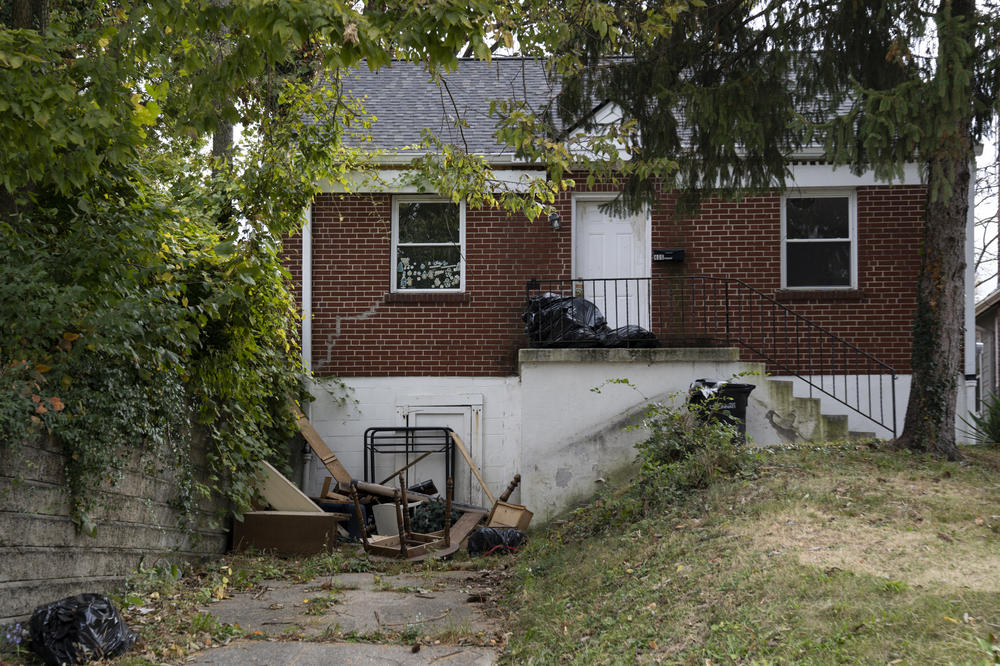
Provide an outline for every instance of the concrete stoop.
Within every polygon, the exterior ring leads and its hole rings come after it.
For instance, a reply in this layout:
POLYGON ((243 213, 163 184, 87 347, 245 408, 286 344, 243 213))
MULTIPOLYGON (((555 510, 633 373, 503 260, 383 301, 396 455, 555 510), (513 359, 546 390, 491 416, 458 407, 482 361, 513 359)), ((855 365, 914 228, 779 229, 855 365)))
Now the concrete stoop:
POLYGON ((847 414, 824 414, 821 410, 821 400, 817 397, 803 397, 794 395, 794 385, 792 381, 767 378, 757 384, 757 389, 751 394, 748 409, 749 431, 755 434, 759 445, 774 445, 798 443, 841 441, 855 441, 875 438, 874 432, 853 431, 849 429, 847 414))

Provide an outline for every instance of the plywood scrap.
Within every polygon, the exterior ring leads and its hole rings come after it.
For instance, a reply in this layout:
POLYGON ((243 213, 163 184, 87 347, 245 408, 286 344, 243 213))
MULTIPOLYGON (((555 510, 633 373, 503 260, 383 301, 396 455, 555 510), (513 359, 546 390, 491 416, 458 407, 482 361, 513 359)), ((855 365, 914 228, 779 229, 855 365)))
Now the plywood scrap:
POLYGON ((271 507, 277 511, 290 511, 323 513, 323 510, 319 507, 297 487, 266 461, 262 461, 261 465, 264 477, 263 481, 262 494, 264 498, 271 507))
POLYGON ((337 482, 349 484, 353 477, 340 462, 338 458, 330 449, 308 419, 297 406, 293 406, 293 411, 300 431, 313 451, 337 482))
MULTIPOLYGON (((316 504, 288 479, 266 461, 262 461, 261 466, 263 478, 263 482, 261 491, 265 501, 275 510, 269 513, 282 512, 327 513, 316 504)), ((336 531, 344 536, 348 536, 347 532, 342 526, 336 525, 336 531)))

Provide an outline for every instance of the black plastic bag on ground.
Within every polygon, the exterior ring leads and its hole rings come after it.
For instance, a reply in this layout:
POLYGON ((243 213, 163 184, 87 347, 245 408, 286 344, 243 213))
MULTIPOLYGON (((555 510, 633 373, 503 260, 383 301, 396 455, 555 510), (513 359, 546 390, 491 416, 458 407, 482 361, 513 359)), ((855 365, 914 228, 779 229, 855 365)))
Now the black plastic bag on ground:
POLYGON ((655 334, 637 325, 626 325, 610 331, 603 337, 603 346, 611 348, 655 348, 661 345, 655 334))
POLYGON ((498 553, 516 552, 528 539, 525 533, 515 528, 499 527, 487 527, 474 530, 468 538, 467 547, 469 555, 473 557, 498 553))
POLYGON ((30 619, 31 649, 42 657, 47 664, 84 664, 91 660, 113 658, 125 653, 137 640, 137 635, 131 631, 111 601, 103 595, 88 593, 70 597, 36 608, 30 619))

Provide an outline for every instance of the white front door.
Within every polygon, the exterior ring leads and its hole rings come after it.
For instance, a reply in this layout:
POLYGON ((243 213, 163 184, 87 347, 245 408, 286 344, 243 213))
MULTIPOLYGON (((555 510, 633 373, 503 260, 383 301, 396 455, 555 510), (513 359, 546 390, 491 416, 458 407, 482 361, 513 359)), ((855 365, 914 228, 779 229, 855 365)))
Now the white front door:
POLYGON ((588 280, 597 278, 605 281, 581 282, 576 288, 577 294, 591 301, 601 310, 612 329, 629 324, 651 329, 649 302, 650 285, 648 280, 635 278, 647 278, 650 273, 649 218, 645 212, 623 217, 617 217, 601 211, 600 207, 607 199, 575 198, 574 223, 574 279, 588 280))

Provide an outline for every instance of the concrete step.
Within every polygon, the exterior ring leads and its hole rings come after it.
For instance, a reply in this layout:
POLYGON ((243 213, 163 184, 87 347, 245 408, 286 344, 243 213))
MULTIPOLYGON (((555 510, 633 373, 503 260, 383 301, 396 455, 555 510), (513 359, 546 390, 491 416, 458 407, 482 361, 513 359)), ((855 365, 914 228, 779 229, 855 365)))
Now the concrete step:
MULTIPOLYGON (((763 394, 756 399, 765 407, 763 415, 765 428, 773 442, 761 442, 765 444, 774 443, 818 442, 843 441, 851 438, 846 414, 833 415, 821 413, 821 400, 817 397, 801 397, 794 395, 794 383, 789 380, 766 379, 763 383, 763 394)), ((873 433, 862 433, 859 438, 873 437, 873 433)))

